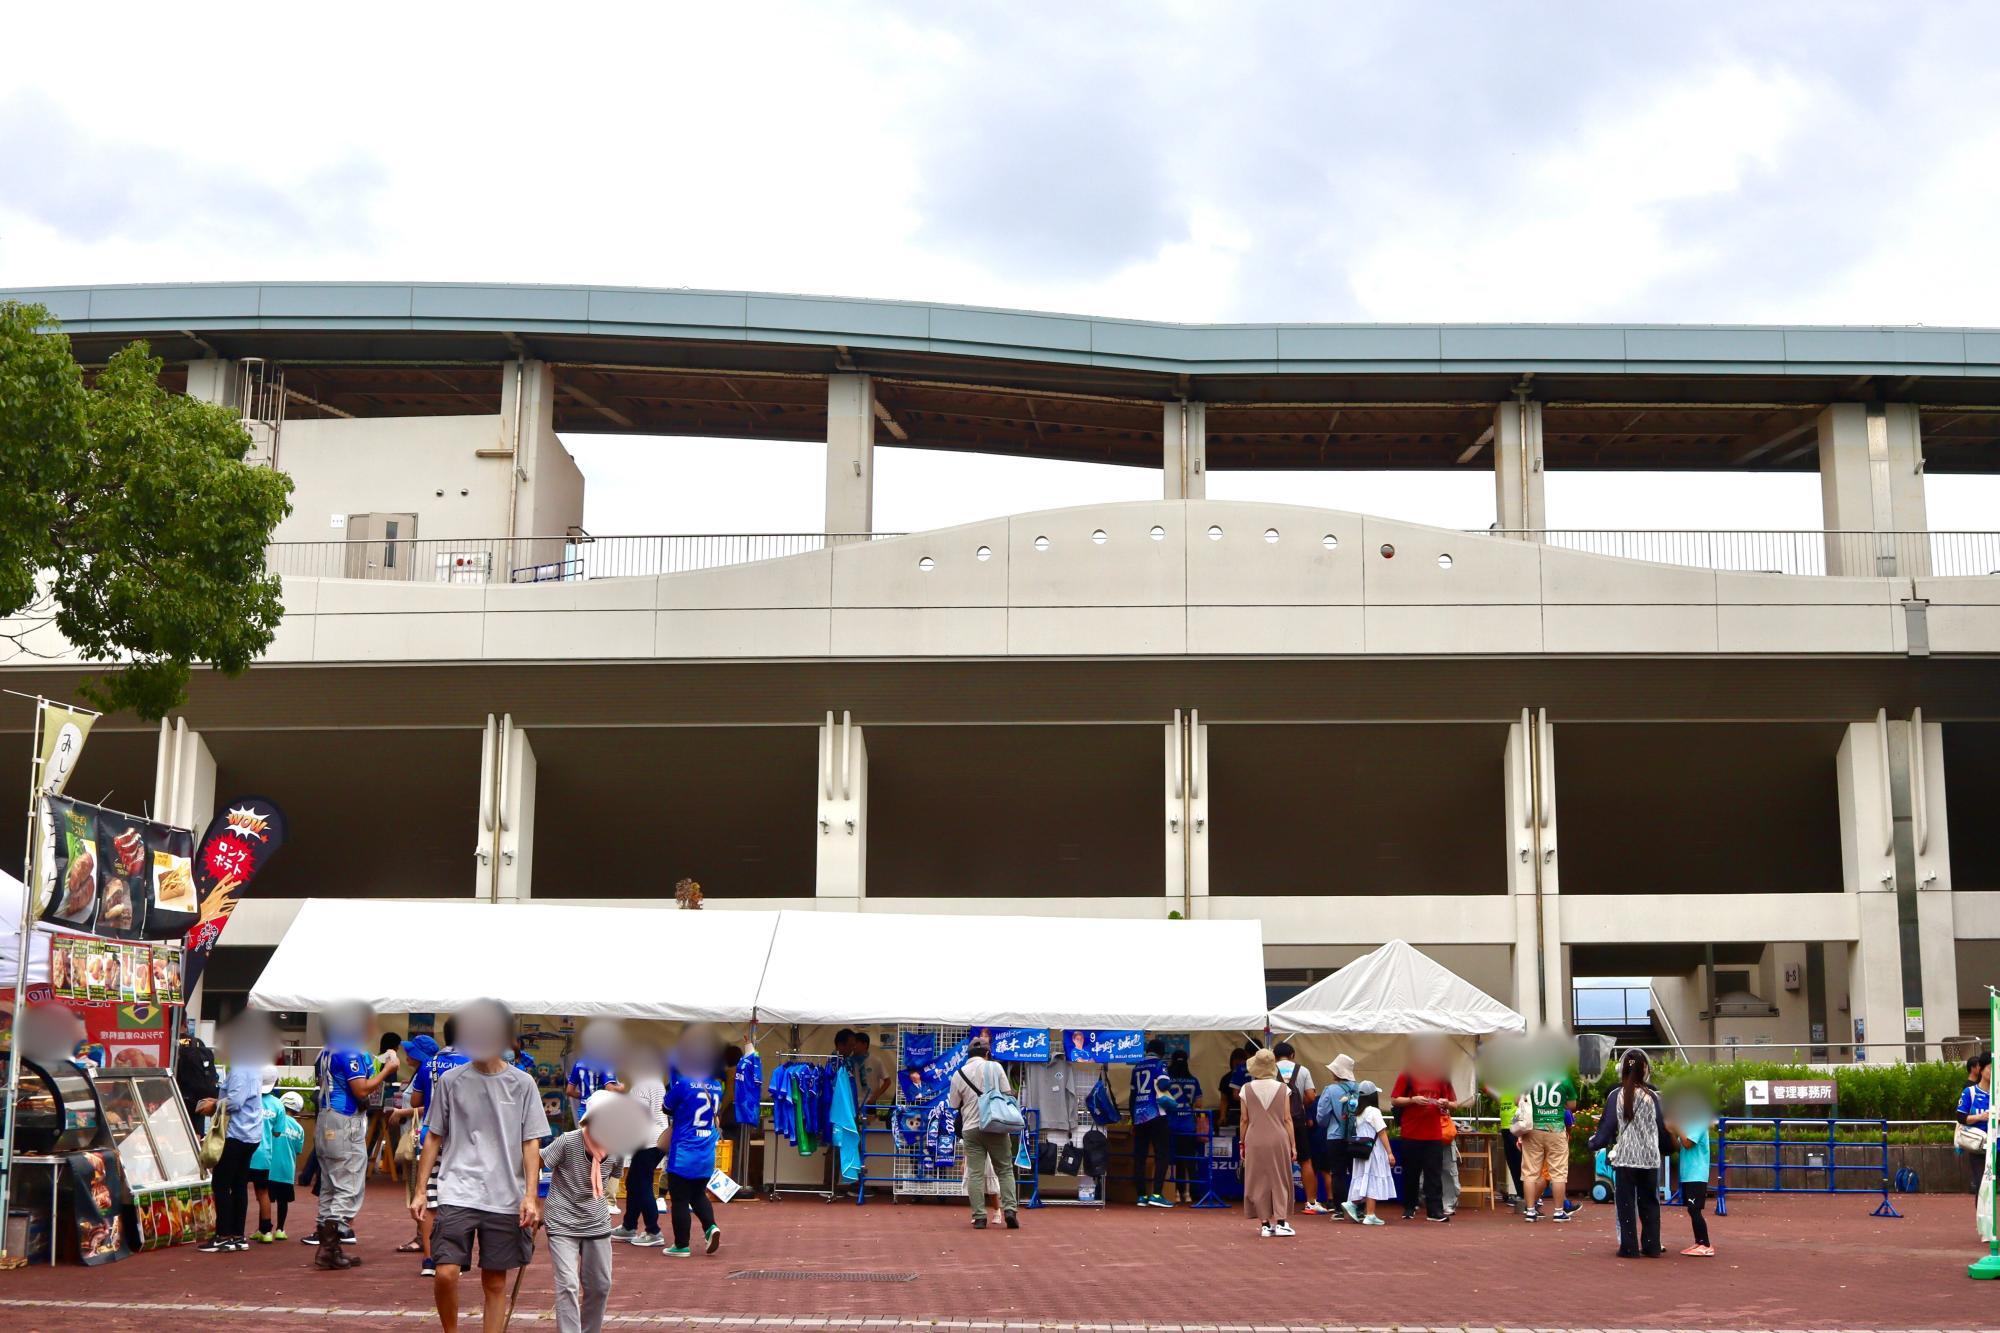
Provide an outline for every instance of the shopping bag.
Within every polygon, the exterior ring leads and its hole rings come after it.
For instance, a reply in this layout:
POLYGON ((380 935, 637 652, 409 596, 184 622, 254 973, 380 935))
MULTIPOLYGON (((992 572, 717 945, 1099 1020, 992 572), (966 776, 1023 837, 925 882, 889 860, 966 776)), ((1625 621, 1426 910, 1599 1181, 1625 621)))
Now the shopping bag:
POLYGON ((741 1189, 740 1183, 718 1168, 712 1173, 707 1186, 708 1192, 720 1202, 729 1203, 741 1189))
POLYGON ((1024 1172, 1036 1170, 1036 1162, 1030 1151, 1028 1139, 1024 1135, 1020 1141, 1015 1160, 1016 1170, 1024 1172))
POLYGON ((1980 1241, 1991 1244, 1995 1238, 1993 1210, 1995 1181, 1993 1171, 1989 1169, 1983 1174, 1977 1198, 1976 1211, 1976 1224, 1980 1241))
POLYGON ((210 1118, 210 1123, 199 1150, 199 1161, 203 1167, 212 1171, 220 1161, 223 1154, 226 1134, 227 1114, 218 1100, 216 1109, 210 1118))

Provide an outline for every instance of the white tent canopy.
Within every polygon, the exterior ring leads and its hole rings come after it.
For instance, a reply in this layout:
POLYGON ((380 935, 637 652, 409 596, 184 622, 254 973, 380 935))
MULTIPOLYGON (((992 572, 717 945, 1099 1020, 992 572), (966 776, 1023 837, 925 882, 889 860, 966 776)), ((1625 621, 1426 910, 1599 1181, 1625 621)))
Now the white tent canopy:
POLYGON ((1271 1011, 1270 1024, 1275 1032, 1390 1035, 1440 1034, 1467 1037, 1526 1032, 1523 1016, 1489 996, 1402 940, 1394 940, 1350 963, 1271 1011))
POLYGON ((1359 1075, 1387 1089, 1407 1065, 1412 1038, 1441 1034, 1456 1051, 1450 1074, 1460 1099, 1469 1096, 1476 1083, 1472 1052, 1477 1037, 1526 1031, 1524 1018, 1405 942, 1394 940, 1359 958, 1272 1011, 1271 1027, 1279 1035, 1297 1034, 1301 1055, 1323 1069, 1337 1052, 1351 1055, 1359 1075))
POLYGON ((474 901, 391 901, 307 899, 250 993, 251 1006, 268 1010, 319 1010, 357 1000, 380 1012, 449 1011, 474 998, 495 998, 520 1013, 725 1022, 751 1019, 759 980, 778 923, 778 912, 681 911, 560 904, 496 905, 474 901), (426 941, 420 955, 399 946, 408 938, 426 941))
POLYGON ((517 1012, 692 1021, 818 1024, 907 1022, 1177 1030, 1261 1029, 1266 1018, 1261 924, 1237 922, 708 910, 699 912, 576 905, 311 899, 305 903, 251 992, 250 1004, 266 1010, 316 1010, 354 1000, 384 1012, 449 1010, 476 996, 498 999, 517 1012), (405 937, 432 942, 419 960, 385 942, 405 937), (659 966, 631 966, 633 948, 659 966))
MULTIPOLYGON (((27 893, 22 881, 0 870, 0 987, 5 987, 9 1000, 17 980, 17 968, 22 916, 26 908, 27 893)), ((30 958, 27 981, 30 985, 49 982, 50 935, 37 926, 29 936, 30 958)))
POLYGON ((759 1016, 766 1022, 807 1024, 927 1022, 1040 1028, 1087 1027, 1189 1031, 1263 1028, 1266 1005, 1261 923, 1227 921, 784 912, 759 997, 759 1016))

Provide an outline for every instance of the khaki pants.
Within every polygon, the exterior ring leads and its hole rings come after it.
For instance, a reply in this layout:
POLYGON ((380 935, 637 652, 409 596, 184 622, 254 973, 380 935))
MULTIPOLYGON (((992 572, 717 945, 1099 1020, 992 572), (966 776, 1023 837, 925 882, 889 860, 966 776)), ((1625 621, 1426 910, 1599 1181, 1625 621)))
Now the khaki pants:
POLYGON ((1017 1145, 1015 1136, 995 1130, 968 1130, 963 1137, 967 1191, 972 1216, 976 1221, 987 1218, 985 1199, 988 1163, 997 1181, 1002 1213, 1013 1214, 1017 1207, 1017 1183, 1015 1161, 1017 1145))
POLYGON ((1531 1208, 1539 1198, 1539 1183, 1545 1172, 1552 1186, 1566 1184, 1569 1166, 1567 1133, 1560 1130, 1530 1129, 1521 1136, 1523 1191, 1535 1191, 1529 1197, 1531 1208))
POLYGON ((322 1223, 330 1220, 350 1225, 361 1207, 367 1165, 365 1116, 349 1116, 322 1109, 317 1120, 316 1148, 321 1174, 318 1218, 322 1223))

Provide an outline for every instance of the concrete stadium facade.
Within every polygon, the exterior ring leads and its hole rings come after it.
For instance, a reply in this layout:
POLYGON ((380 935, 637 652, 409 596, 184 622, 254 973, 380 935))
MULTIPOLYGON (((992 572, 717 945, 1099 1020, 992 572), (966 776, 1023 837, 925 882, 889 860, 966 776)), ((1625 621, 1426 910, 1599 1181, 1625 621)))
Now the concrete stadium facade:
MULTIPOLYGON (((199 825, 232 792, 264 791, 291 809, 295 843, 237 915, 212 973, 211 1005, 244 987, 307 895, 381 898, 387 944, 399 898, 560 899, 670 905, 676 878, 701 879, 714 906, 1261 919, 1274 993, 1299 986, 1389 938, 1409 939, 1546 1026, 1582 1026, 1576 977, 1651 977, 1651 1038, 1690 1050, 1781 1048, 1823 1059, 1899 1060, 1967 1030, 2000 961, 2000 839, 1981 816, 2000 791, 2000 538, 1926 530, 1925 471, 2000 471, 2000 333, 1983 330, 1380 326, 1180 326, 885 302, 613 289, 296 284, 0 291, 48 305, 87 363, 140 336, 168 359, 172 387, 240 409, 263 461, 294 476, 296 505, 269 557, 285 584, 286 618, 265 660, 238 681, 201 674, 182 713, 157 729, 110 718, 93 738, 78 793, 199 825), (821 534, 650 538, 582 532, 583 479, 559 435, 580 430, 824 440, 827 514, 821 534), (1581 534, 1549 530, 1541 493, 1550 467, 1818 470, 1826 521, 1812 534, 1581 534), (1159 500, 1029 512, 923 534, 873 531, 876 444, 1113 461, 1160 471, 1159 500), (1302 506, 1207 499, 1209 468, 1459 468, 1493 473, 1495 530, 1476 534, 1302 506)), ((87 667, 45 630, 0 663, 0 684, 65 696, 87 667)))

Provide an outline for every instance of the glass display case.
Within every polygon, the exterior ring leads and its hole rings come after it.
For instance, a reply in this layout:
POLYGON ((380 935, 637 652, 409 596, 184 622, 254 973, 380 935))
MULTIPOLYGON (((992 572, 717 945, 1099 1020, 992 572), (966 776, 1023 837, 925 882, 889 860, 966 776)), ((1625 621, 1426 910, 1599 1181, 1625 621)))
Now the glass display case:
POLYGON ((171 1075, 163 1070, 118 1068, 96 1074, 96 1083, 105 1123, 117 1148, 128 1184, 136 1191, 200 1182, 203 1178, 193 1129, 171 1075))
POLYGON ((19 1114, 15 1132, 15 1151, 24 1154, 47 1155, 81 1150, 102 1144, 105 1120, 90 1073, 68 1062, 44 1065, 25 1059, 21 1060, 16 1107, 4 1106, 4 1078, 0 1078, 0 1114, 19 1114))

